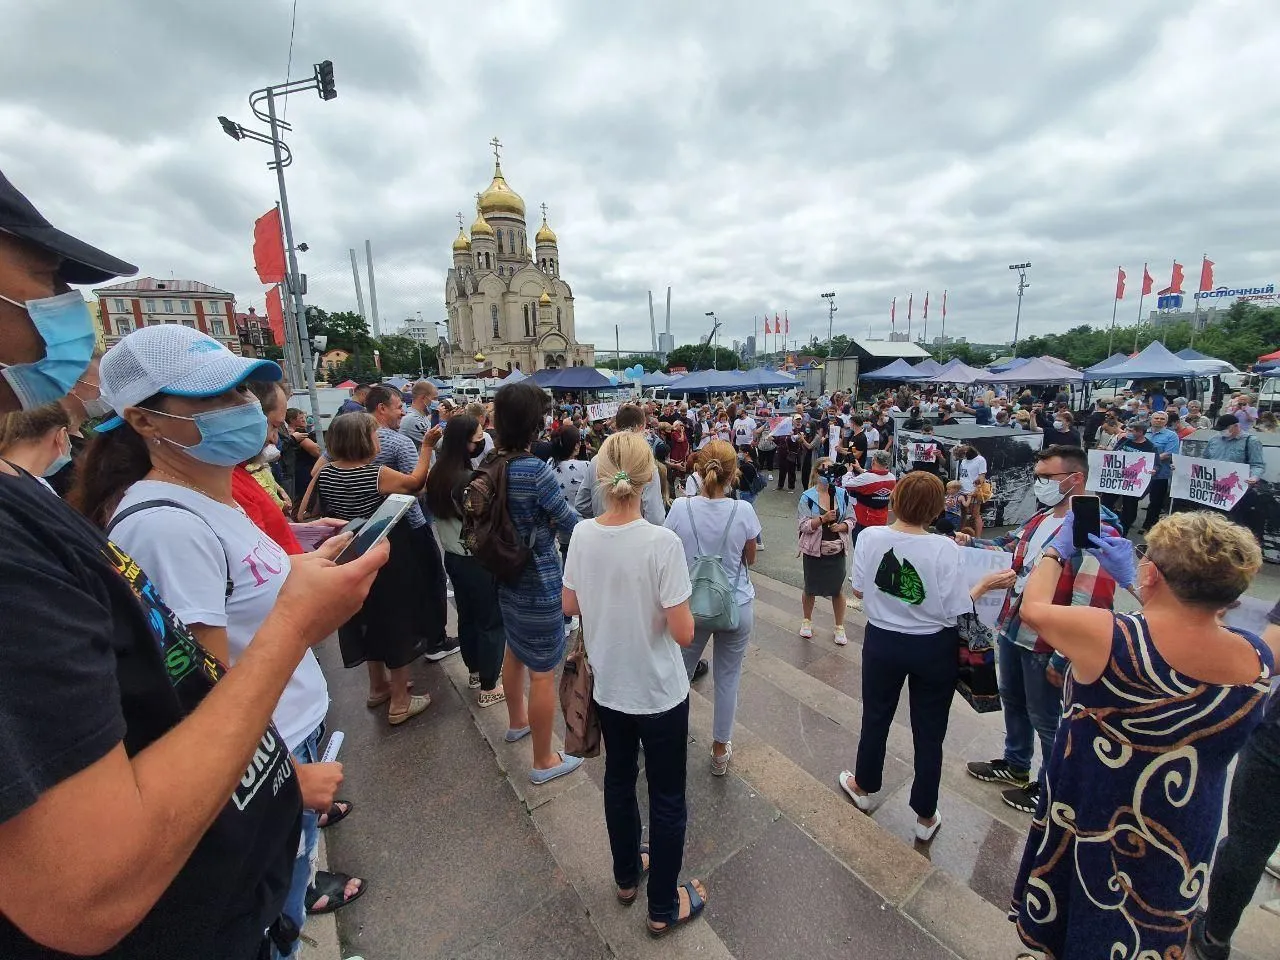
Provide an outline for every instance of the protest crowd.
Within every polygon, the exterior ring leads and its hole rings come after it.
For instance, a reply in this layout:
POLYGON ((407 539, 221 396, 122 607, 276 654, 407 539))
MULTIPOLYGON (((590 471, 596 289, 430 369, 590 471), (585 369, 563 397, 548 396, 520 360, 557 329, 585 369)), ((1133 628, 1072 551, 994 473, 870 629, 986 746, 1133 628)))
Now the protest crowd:
POLYGON ((98 357, 84 297, 72 287, 133 273, 136 268, 55 228, 0 175, 0 691, 0 957, 296 957, 306 919, 359 899, 369 878, 313 868, 319 832, 347 817, 341 762, 323 759, 330 688, 312 647, 336 635, 342 666, 368 675, 366 706, 390 726, 430 721, 431 697, 413 692, 411 664, 460 655, 478 706, 506 709, 508 743, 528 742, 535 790, 604 752, 603 811, 618 902, 646 901, 645 931, 662 938, 700 917, 716 891, 684 872, 691 683, 709 673, 713 717, 707 776, 730 774, 740 681, 755 619, 751 568, 761 550, 797 550, 804 576, 796 636, 813 641, 815 603, 832 604, 834 645, 848 644, 847 609, 862 613, 862 720, 853 767, 831 775, 856 810, 869 811, 882 785, 890 723, 907 686, 915 771, 909 799, 917 842, 928 845, 945 823, 938 792, 948 761, 1000 790, 1004 803, 1030 816, 1009 915, 1027 949, 1051 958, 1229 956, 1231 938, 1280 840, 1280 701, 1267 695, 1280 642, 1280 605, 1262 636, 1225 626, 1220 615, 1244 594, 1262 562, 1251 487, 1263 473, 1251 402, 1232 398, 1213 421, 1182 399, 1124 397, 1076 422, 1062 396, 901 388, 873 398, 733 396, 722 402, 636 402, 594 421, 576 396, 551 397, 530 380, 501 387, 490 403, 454 404, 424 380, 403 393, 380 384, 361 385, 319 438, 304 412, 290 406, 276 363, 239 356, 185 325, 142 326, 98 357), (947 448, 930 435, 957 417, 1044 434, 1032 468, 1036 513, 1015 529, 987 537, 981 509, 1001 483, 974 442, 947 448), (1240 464, 1242 495, 1217 512, 1177 500, 1174 464, 1186 429, 1214 427, 1206 458, 1240 464), (1003 714, 1003 756, 946 759, 943 746, 957 690, 974 709, 1003 714), (1147 454, 1141 494, 1102 493, 1096 530, 1082 527, 1072 499, 1090 496, 1091 454, 1147 454), (794 543, 766 543, 754 503, 769 488, 796 493, 794 543), (559 750, 553 732, 565 683, 586 698, 559 750), (648 824, 636 797, 643 753, 648 824), (897 425, 918 435, 903 460, 897 425), (1123 592, 1140 604, 1137 614, 1114 611, 1123 592), (446 635, 449 601, 456 607, 457 637, 446 635))

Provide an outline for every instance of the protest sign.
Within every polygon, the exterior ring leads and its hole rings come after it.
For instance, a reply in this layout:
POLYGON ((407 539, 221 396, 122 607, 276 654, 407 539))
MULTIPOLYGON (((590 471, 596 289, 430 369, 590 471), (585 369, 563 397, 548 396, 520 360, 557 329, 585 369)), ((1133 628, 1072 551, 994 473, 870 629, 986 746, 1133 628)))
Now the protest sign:
POLYGON ((1134 497, 1140 497, 1145 494, 1155 470, 1155 454, 1136 451, 1117 451, 1091 450, 1088 455, 1089 463, 1089 474, 1086 491, 1134 497))
POLYGON ((911 441, 908 445, 908 459, 914 463, 923 463, 934 462, 937 457, 938 448, 935 443, 911 441))
POLYGON ((620 405, 616 402, 607 402, 587 405, 588 417, 589 421, 603 420, 607 420, 616 416, 620 405))
POLYGON ((1234 508, 1248 489, 1249 468, 1247 464, 1174 455, 1170 489, 1170 497, 1225 511, 1234 508))
POLYGON ((790 417, 782 416, 769 418, 768 425, 768 432, 771 437, 784 437, 793 435, 793 423, 790 417))
MULTIPOLYGON (((968 547, 961 550, 961 572, 967 590, 971 590, 977 583, 990 573, 1011 569, 1014 555, 1006 551, 968 547)), ((974 602, 975 611, 980 621, 994 629, 1008 590, 993 590, 982 595, 974 602)))

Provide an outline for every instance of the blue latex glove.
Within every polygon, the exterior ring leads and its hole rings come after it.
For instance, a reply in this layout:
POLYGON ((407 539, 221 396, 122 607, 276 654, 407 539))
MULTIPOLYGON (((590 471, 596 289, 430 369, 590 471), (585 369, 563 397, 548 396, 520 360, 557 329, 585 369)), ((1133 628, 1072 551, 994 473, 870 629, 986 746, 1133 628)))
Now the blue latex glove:
POLYGON ((1095 548, 1091 552, 1097 557, 1102 568, 1121 586, 1130 590, 1136 582, 1136 563, 1133 544, 1125 538, 1118 536, 1100 537, 1091 533, 1088 538, 1095 548))
POLYGON ((1047 546, 1053 548, 1064 561, 1069 561, 1078 555, 1079 550, 1074 544, 1073 519, 1073 513, 1068 511, 1059 529, 1047 546))

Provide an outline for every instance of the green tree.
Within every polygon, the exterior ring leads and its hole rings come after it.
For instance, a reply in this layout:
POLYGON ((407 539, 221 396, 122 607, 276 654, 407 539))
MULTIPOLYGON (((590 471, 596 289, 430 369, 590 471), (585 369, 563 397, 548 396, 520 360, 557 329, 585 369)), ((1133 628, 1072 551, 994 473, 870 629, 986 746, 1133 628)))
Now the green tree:
POLYGON ((731 370, 738 369, 740 365, 739 357, 730 349, 721 347, 717 348, 707 344, 685 344, 674 349, 668 356, 668 366, 684 367, 689 370, 712 369, 714 352, 715 368, 722 370, 731 370))
POLYGON ((373 348, 379 351, 383 375, 401 374, 416 377, 420 372, 429 373, 438 369, 436 353, 436 348, 425 344, 421 345, 421 368, 418 342, 410 337, 398 335, 388 335, 372 342, 373 348))
POLYGON ((604 357, 598 355, 596 366, 611 370, 622 370, 633 366, 637 363, 641 364, 647 374, 661 369, 661 364, 657 357, 649 355, 624 355, 620 359, 612 356, 604 357))
POLYGON ((370 349, 372 342, 367 323, 359 314, 349 311, 329 313, 319 308, 309 308, 308 321, 310 333, 328 336, 327 349, 343 349, 353 353, 358 350, 363 354, 370 349))
POLYGON ((814 338, 804 351, 814 356, 825 358, 831 356, 838 358, 842 357, 849 348, 851 341, 849 337, 843 334, 837 334, 832 337, 830 344, 819 342, 814 338))
POLYGON ((990 352, 966 343, 957 343, 951 342, 945 348, 938 346, 928 348, 932 357, 940 362, 945 363, 957 358, 967 365, 974 367, 982 367, 991 362, 993 358, 990 352))

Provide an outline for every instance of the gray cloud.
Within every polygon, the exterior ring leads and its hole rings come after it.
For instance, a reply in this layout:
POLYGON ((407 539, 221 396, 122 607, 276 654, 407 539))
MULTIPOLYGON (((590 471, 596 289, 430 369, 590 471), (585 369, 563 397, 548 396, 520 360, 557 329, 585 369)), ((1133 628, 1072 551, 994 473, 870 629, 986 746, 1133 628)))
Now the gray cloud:
MULTIPOLYGON (((679 341, 704 333, 704 311, 716 309, 730 338, 750 334, 755 317, 787 310, 794 339, 827 332, 822 290, 836 289, 844 333, 886 335, 890 298, 916 294, 916 325, 925 291, 931 291, 931 332, 949 290, 948 332, 990 342, 1011 337, 1015 298, 1008 262, 1034 262, 1022 329, 1032 334, 1109 321, 1115 266, 1125 264, 1133 293, 1146 260, 1161 287, 1176 256, 1193 279, 1200 254, 1208 252, 1225 283, 1273 282, 1280 252, 1268 204, 1280 132, 1280 29, 1269 0, 1137 0, 1126 5, 1087 0, 1063 7, 935 0, 711 4, 523 2, 453 10, 449 16, 406 0, 357 7, 334 0, 299 0, 292 75, 327 57, 335 62, 339 99, 324 104, 308 92, 291 101, 289 192, 314 302, 337 310, 355 305, 347 249, 373 239, 383 323, 443 314, 443 280, 460 209, 468 225, 492 167, 486 141, 496 133, 505 142, 504 170, 537 224, 539 203, 548 203, 583 337, 610 346, 618 323, 626 347, 648 343, 646 290, 673 286, 673 321, 679 341)), ((149 274, 197 279, 237 292, 243 306, 263 302, 249 256, 251 222, 276 199, 267 148, 225 139, 213 118, 222 113, 249 124, 248 91, 283 79, 291 15, 289 2, 0 2, 15 43, 0 62, 0 165, 55 222, 136 262, 149 274)), ((1126 299, 1120 315, 1132 319, 1138 304, 1126 299)))

